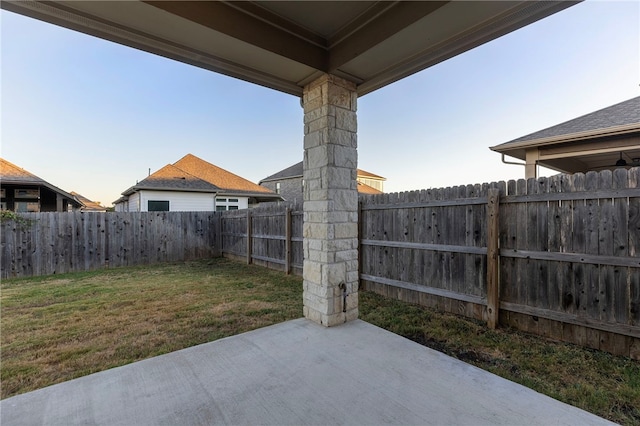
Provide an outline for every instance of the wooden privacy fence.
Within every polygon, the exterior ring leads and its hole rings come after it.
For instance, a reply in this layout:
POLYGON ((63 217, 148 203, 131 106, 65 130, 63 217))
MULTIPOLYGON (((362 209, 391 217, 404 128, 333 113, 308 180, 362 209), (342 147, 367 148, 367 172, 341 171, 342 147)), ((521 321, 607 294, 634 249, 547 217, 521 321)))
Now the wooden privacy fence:
POLYGON ((210 257, 216 254, 215 231, 219 215, 214 212, 110 212, 106 213, 90 212, 53 212, 49 213, 21 213, 22 221, 4 221, 0 224, 1 266, 1 278, 22 277, 91 270, 103 268, 188 260, 210 257))
MULTIPOLYGON (((359 264, 361 287, 389 296, 486 321, 492 328, 499 324, 512 326, 525 331, 633 357, 640 358, 640 205, 639 172, 637 168, 543 178, 361 197, 359 206, 359 264)), ((221 251, 227 255, 289 272, 302 272, 302 214, 300 207, 275 206, 247 211, 224 212, 220 221, 221 251)))
POLYGON ((490 326, 498 323, 514 326, 521 330, 633 357, 640 358, 640 190, 638 186, 639 168, 533 179, 393 194, 385 194, 367 197, 361 204, 361 229, 360 270, 362 287, 390 296, 488 321, 490 326))
POLYGON ((301 274, 303 265, 302 234, 302 226, 303 216, 302 207, 298 205, 273 204, 249 210, 228 211, 223 212, 220 220, 218 233, 220 237, 219 245, 222 253, 229 257, 246 260, 247 263, 255 263, 275 269, 283 270, 288 274, 292 272, 301 274))
MULTIPOLYGON (((360 197, 359 209, 359 264, 361 288, 485 321, 491 326, 502 324, 530 332, 640 359, 640 168, 553 177, 360 197)), ((31 224, 4 222, 1 227, 2 277, 39 275, 169 261, 179 261, 223 254, 288 272, 302 273, 302 207, 276 204, 255 209, 223 212, 78 213, 39 213, 23 215, 31 224)))

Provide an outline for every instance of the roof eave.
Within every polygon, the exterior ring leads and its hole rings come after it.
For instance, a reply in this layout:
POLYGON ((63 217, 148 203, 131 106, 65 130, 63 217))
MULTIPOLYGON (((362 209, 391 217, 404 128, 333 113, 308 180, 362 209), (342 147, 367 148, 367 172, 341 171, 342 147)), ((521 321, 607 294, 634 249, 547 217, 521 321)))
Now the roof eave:
POLYGON ((489 148, 493 151, 510 155, 516 151, 547 145, 599 138, 605 137, 622 135, 636 132, 640 132, 640 122, 630 124, 580 132, 553 136, 549 137, 522 141, 518 142, 507 142, 489 148))
POLYGON ((155 191, 178 192, 190 192, 207 193, 216 194, 220 192, 218 190, 204 189, 182 188, 157 187, 143 187, 133 186, 121 194, 124 195, 130 195, 136 192, 143 191, 155 191))

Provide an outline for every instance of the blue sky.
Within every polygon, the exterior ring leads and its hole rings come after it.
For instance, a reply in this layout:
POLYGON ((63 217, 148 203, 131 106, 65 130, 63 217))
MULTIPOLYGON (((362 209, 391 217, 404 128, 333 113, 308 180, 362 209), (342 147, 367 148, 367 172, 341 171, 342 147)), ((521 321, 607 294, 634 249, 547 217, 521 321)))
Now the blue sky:
MULTIPOLYGON (((4 11, 0 13, 1 39, 1 156, 67 191, 75 191, 108 206, 126 189, 148 174, 191 153, 255 182, 301 160, 303 135, 302 114, 298 98, 4 11)), ((358 100, 359 168, 387 177, 386 192, 469 184, 522 178, 523 167, 501 165, 500 156, 487 148, 640 95, 640 1, 587 1, 367 95, 358 100)))

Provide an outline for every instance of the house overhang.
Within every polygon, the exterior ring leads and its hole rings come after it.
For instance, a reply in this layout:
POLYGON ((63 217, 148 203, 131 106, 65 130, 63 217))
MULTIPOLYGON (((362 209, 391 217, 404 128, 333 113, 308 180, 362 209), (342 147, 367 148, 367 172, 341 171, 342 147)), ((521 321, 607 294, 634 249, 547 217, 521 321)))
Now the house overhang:
POLYGON ((228 190, 221 190, 217 195, 221 197, 245 197, 252 198, 260 202, 283 201, 283 197, 278 194, 272 193, 248 192, 228 190))
POLYGON ((146 191, 153 191, 176 192, 187 192, 202 193, 215 195, 220 191, 206 190, 208 189, 188 188, 175 188, 165 187, 157 186, 159 187, 150 186, 146 186, 142 187, 134 186, 121 193, 121 195, 126 196, 132 195, 137 192, 146 191))
POLYGON ((616 162, 622 157, 629 165, 640 166, 640 123, 625 125, 536 139, 505 143, 489 148, 494 151, 523 161, 527 160, 527 153, 535 152, 536 164, 558 171, 568 173, 585 172, 591 170, 598 170, 615 167, 616 162))
POLYGON ((80 207, 82 204, 71 194, 45 181, 24 180, 14 179, 7 179, 3 178, 1 181, 2 186, 9 185, 16 185, 42 187, 46 188, 67 200, 70 204, 76 207, 80 207))
POLYGON ((361 96, 573 5, 577 1, 536 2, 528 1, 435 1, 413 2, 385 1, 303 1, 297 2, 275 1, 49 1, 45 2, 4 0, 0 4, 2 8, 98 37, 298 96, 305 85, 327 72, 356 83, 357 93, 361 96))

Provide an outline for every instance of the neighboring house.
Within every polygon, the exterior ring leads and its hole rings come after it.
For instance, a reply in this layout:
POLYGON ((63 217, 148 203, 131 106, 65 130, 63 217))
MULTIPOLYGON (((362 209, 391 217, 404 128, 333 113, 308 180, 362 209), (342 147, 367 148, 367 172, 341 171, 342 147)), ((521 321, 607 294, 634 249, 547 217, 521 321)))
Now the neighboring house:
MULTIPOLYGON (((258 184, 273 191, 279 194, 287 201, 295 203, 303 201, 303 162, 299 162, 268 177, 263 179, 258 184)), ((357 172, 357 186, 359 194, 379 194, 384 192, 384 182, 386 178, 358 169, 357 172)))
POLYGON ((538 165, 566 173, 586 172, 593 170, 613 169, 619 167, 640 166, 640 96, 548 128, 490 148, 492 150, 502 154, 504 160, 505 155, 525 161, 525 178, 537 177, 537 169, 538 165))
POLYGON ((116 211, 214 211, 243 209, 253 207, 263 202, 280 201, 281 197, 273 192, 254 183, 205 161, 189 153, 174 164, 167 165, 122 193, 122 197, 114 202, 116 211))
POLYGON ((74 197, 81 205, 80 210, 90 212, 106 212, 108 207, 102 206, 99 202, 95 202, 77 193, 72 191, 70 194, 74 196, 74 197))
POLYGON ((4 159, 0 158, 0 209, 18 212, 64 212, 71 210, 79 209, 81 205, 72 194, 68 193, 27 171, 4 159))

